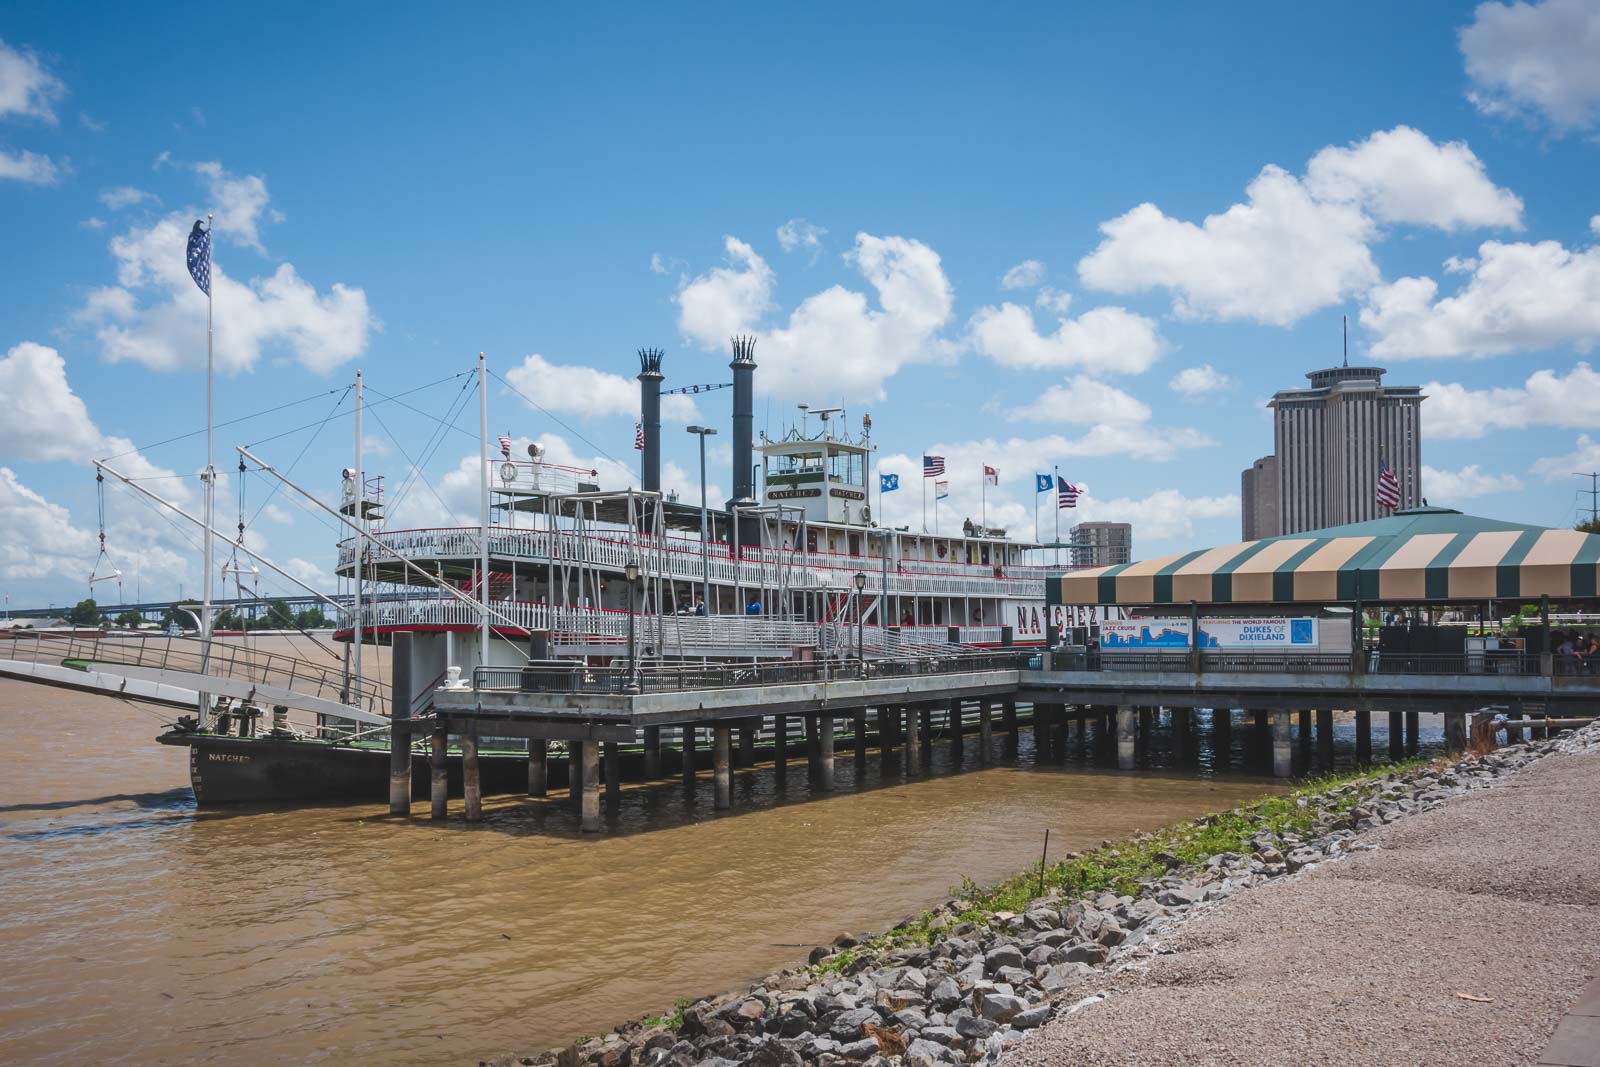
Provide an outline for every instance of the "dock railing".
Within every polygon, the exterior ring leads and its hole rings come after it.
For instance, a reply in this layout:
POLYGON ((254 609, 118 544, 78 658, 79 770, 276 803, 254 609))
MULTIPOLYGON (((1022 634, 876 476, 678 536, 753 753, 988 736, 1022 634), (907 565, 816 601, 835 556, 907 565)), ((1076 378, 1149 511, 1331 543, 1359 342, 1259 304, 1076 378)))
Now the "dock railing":
MULTIPOLYGON (((1080 648, 1057 648, 1050 656, 1053 670, 1108 672, 1193 672, 1198 664, 1200 673, 1344 674, 1454 676, 1485 675, 1537 676, 1541 673, 1540 656, 1518 652, 1481 654, 1399 653, 1366 650, 1365 671, 1355 671, 1350 653, 1251 652, 1209 649, 1196 652, 1171 650, 1135 651, 1080 648)), ((1558 662, 1556 674, 1563 673, 1558 662)))

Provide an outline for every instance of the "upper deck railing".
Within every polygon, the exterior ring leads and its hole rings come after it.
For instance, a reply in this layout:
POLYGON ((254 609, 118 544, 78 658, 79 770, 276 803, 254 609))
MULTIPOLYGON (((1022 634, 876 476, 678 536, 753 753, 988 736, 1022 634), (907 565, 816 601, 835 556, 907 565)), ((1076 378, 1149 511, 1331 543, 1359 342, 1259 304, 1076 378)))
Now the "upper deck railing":
MULTIPOLYGON (((642 538, 633 543, 591 535, 491 527, 488 546, 490 557, 540 564, 569 562, 620 571, 630 559, 660 571, 660 577, 697 582, 705 572, 712 582, 771 588, 783 583, 795 590, 852 589, 855 574, 865 574, 867 593, 874 594, 885 589, 882 558, 819 552, 802 553, 770 549, 744 549, 736 560, 725 545, 713 545, 702 562, 700 542, 681 538, 642 538), (789 568, 784 582, 779 583, 783 567, 789 568)), ((886 589, 890 594, 1005 597, 1042 600, 1046 568, 980 565, 916 560, 891 561, 886 589)), ((458 559, 468 561, 480 558, 481 528, 475 527, 383 531, 374 535, 388 550, 368 549, 380 564, 389 553, 411 560, 458 559)), ((355 539, 340 542, 338 568, 348 573, 355 561, 355 539)))

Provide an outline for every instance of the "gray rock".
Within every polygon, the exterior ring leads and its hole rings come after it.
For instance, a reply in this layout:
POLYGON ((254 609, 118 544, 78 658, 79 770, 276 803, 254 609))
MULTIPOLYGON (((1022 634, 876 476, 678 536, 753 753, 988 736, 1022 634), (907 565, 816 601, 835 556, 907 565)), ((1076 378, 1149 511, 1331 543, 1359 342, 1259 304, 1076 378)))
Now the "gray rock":
MULTIPOLYGON (((1190 906, 1199 899, 1200 894, 1193 886, 1180 886, 1164 890, 1156 896, 1156 903, 1165 908, 1190 906)), ((1277 850, 1272 850, 1275 856, 1277 850)))
POLYGON ((1112 914, 1099 912, 1086 916, 1082 928, 1085 936, 1109 948, 1118 945, 1127 938, 1127 932, 1112 914))
POLYGON ((955 1047, 962 1043, 962 1037, 955 1028, 948 1026, 928 1026, 921 1031, 921 1038, 939 1043, 948 1047, 955 1047))
POLYGON ((1025 961, 1028 967, 1035 968, 1055 961, 1056 949, 1048 944, 1042 944, 1028 952, 1025 957, 1025 961))
POLYGON ((1318 861, 1322 858, 1321 854, 1317 849, 1306 847, 1293 849, 1285 858, 1287 867, 1290 872, 1297 871, 1311 863, 1318 861))
POLYGON ((1137 928, 1165 914, 1165 908, 1155 900, 1150 898, 1144 898, 1135 903, 1128 911, 1127 925, 1137 928))
POLYGON ((910 1067, 931 1067, 935 1064, 950 1062, 954 1062, 951 1049, 945 1045, 921 1038, 917 1038, 911 1042, 905 1055, 905 1063, 910 1067))
POLYGON ((1072 945, 1065 950, 1062 957, 1063 962, 1069 964, 1084 964, 1094 966, 1104 963, 1109 951, 1104 944, 1090 941, 1072 945))
POLYGON ((929 1020, 923 1012, 915 1008, 907 1008, 894 1013, 893 1019, 903 1030, 920 1030, 927 1025, 929 1020))
POLYGON ((871 1037, 843 1044, 837 1051, 839 1055, 847 1059, 861 1061, 878 1054, 880 1047, 876 1039, 871 1037))
POLYGON ((1007 993, 989 993, 981 998, 980 1002, 976 1006, 981 1017, 997 1023, 1007 1022, 1020 1013, 1027 1010, 1029 1004, 1021 998, 1007 993))
POLYGON ((1050 1019, 1052 1010, 1050 1005, 1045 1004, 1019 1013, 1009 1020, 1009 1025, 1013 1028, 1019 1030, 1030 1030, 1042 1025, 1050 1019))
POLYGON ((830 1035, 838 1041, 854 1040, 864 1032, 862 1028, 865 1024, 878 1022, 881 1017, 874 1008, 856 1008, 839 1013, 833 1020, 829 1030, 830 1035))
POLYGON ((1026 984, 1031 979, 1031 970, 1020 967, 1001 967, 995 976, 1000 983, 1014 987, 1026 984))
POLYGON ((775 1040, 768 1040, 756 1048, 746 1061, 747 1067, 801 1067, 803 1061, 798 1052, 775 1040))
POLYGON ((971 1016, 963 1016, 956 1021, 954 1028, 961 1037, 971 1040, 982 1040, 997 1032, 1000 1028, 998 1023, 988 1019, 971 1016))
POLYGON ((962 992, 954 979, 947 976, 943 978, 934 986, 929 995, 931 1002, 937 1007, 943 1010, 947 1010, 960 1002, 962 998, 962 992))
POLYGON ((1014 945, 1002 945, 992 949, 985 954, 984 961, 986 969, 992 973, 1002 967, 1021 967, 1024 962, 1023 953, 1014 945))

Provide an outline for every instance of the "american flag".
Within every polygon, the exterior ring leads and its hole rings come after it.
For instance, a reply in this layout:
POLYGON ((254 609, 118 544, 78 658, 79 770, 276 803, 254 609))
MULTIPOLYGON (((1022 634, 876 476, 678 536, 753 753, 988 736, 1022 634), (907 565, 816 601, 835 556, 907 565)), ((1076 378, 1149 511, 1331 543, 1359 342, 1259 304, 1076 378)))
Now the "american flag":
POLYGON ((642 426, 642 422, 636 422, 636 431, 634 445, 635 450, 643 451, 645 447, 645 434, 642 426))
POLYGON ((923 455, 923 473, 925 478, 938 477, 945 473, 945 458, 940 456, 923 455))
POLYGON ((1058 509, 1064 509, 1075 508, 1081 492, 1080 488, 1058 477, 1057 481, 1058 509))
POLYGON ((510 437, 506 435, 498 435, 498 442, 504 459, 509 460, 512 442, 510 437))
POLYGON ((996 468, 985 465, 983 469, 984 480, 986 484, 998 486, 998 473, 996 468))
POLYGON ((1401 499, 1401 489, 1397 478, 1386 462, 1380 465, 1380 472, 1377 482, 1375 494, 1376 503, 1383 508, 1392 510, 1399 506, 1401 499))
POLYGON ((187 246, 187 264, 189 272, 196 284, 206 295, 210 296, 211 272, 211 236, 209 230, 203 228, 200 221, 196 220, 189 236, 187 246))

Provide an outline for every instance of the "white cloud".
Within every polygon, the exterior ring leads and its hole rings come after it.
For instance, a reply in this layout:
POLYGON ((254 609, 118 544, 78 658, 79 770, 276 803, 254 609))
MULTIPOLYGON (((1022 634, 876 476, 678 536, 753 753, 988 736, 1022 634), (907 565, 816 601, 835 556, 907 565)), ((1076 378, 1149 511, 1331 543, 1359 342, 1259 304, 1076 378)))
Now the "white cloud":
POLYGON ((39 578, 57 575, 82 581, 87 579, 98 551, 96 539, 89 531, 74 527, 67 509, 51 502, 21 483, 10 468, 0 466, 0 572, 9 578, 39 578))
POLYGON ((0 148, 0 180, 10 179, 33 185, 52 185, 60 178, 60 167, 48 157, 26 150, 11 153, 0 148))
POLYGON ((1600 7, 1589 0, 1545 0, 1539 3, 1483 3, 1477 7, 1473 22, 1459 32, 1459 43, 1473 87, 1468 97, 1484 114, 1541 116, 1559 131, 1592 129, 1600 119, 1600 7))
POLYGON ((983 307, 973 315, 969 328, 976 350, 997 362, 1012 368, 1057 368, 1080 367, 1096 372, 1143 373, 1157 360, 1168 347, 1155 321, 1119 307, 1098 307, 1085 312, 1075 319, 1061 317, 1054 333, 1040 334, 1031 309, 1007 302, 998 307, 983 307))
POLYGON ((668 272, 660 253, 653 253, 650 260, 650 268, 653 273, 660 274, 664 274, 668 272))
POLYGON ((1071 292, 1058 291, 1050 287, 1042 287, 1035 296, 1035 305, 1042 309, 1063 316, 1067 313, 1073 300, 1071 292))
POLYGON ((1573 252, 1554 241, 1505 243, 1492 241, 1480 245, 1477 263, 1464 286, 1453 296, 1438 299, 1438 284, 1428 277, 1405 277, 1371 291, 1359 321, 1376 336, 1369 349, 1374 357, 1489 356, 1570 343, 1585 351, 1600 337, 1600 246, 1573 252))
POLYGON ((337 584, 335 578, 316 563, 299 557, 292 557, 285 561, 282 567, 284 571, 314 589, 325 592, 335 589, 337 584))
POLYGON ((54 124, 57 120, 53 105, 66 94, 66 85, 48 70, 33 50, 13 48, 0 39, 0 118, 31 118, 54 124))
POLYGON ((283 525, 293 525, 295 520, 293 514, 278 505, 269 503, 262 510, 262 514, 270 521, 283 525))
POLYGON ((775 274, 749 244, 727 235, 723 245, 731 265, 716 268, 683 284, 676 297, 679 308, 679 328, 683 335, 708 348, 719 348, 732 335, 752 329, 770 307, 775 274))
POLYGON ((819 387, 843 400, 870 400, 884 396, 884 382, 904 365, 938 359, 949 351, 938 335, 952 317, 953 293, 936 252, 918 240, 857 233, 854 246, 844 257, 877 292, 878 308, 871 307, 865 294, 835 285, 802 301, 791 313, 786 325, 760 329, 760 320, 772 306, 773 271, 749 246, 729 236, 724 243, 733 266, 715 269, 684 284, 679 290, 680 328, 685 337, 710 350, 720 349, 734 333, 757 334, 758 387, 765 393, 816 399, 819 387))
POLYGON ((100 133, 105 132, 108 127, 107 123, 97 119, 85 112, 80 112, 78 117, 80 125, 91 132, 96 133, 100 133))
MULTIPOLYGON (((218 161, 195 163, 195 172, 206 178, 216 232, 230 235, 240 244, 262 252, 258 227, 262 215, 266 213, 270 199, 264 179, 256 175, 237 176, 226 171, 218 161)), ((281 221, 281 215, 273 213, 268 216, 274 221, 281 221)))
MULTIPOLYGON (((537 353, 525 357, 522 363, 507 372, 506 379, 521 393, 548 410, 592 417, 616 415, 637 419, 640 413, 640 387, 638 381, 582 365, 563 365, 551 363, 537 353)), ((662 416, 668 420, 693 423, 701 416, 691 396, 670 395, 662 398, 662 416)))
POLYGON ((1600 215, 1596 215, 1591 217, 1589 224, 1590 231, 1597 236, 1600 236, 1600 215))
POLYGON ((1463 144, 1438 145, 1409 127, 1398 127, 1351 146, 1324 148, 1313 158, 1305 181, 1274 165, 1266 165, 1246 189, 1246 200, 1195 224, 1168 216, 1150 202, 1101 224, 1102 243, 1078 264, 1080 278, 1090 287, 1124 294, 1162 288, 1172 291, 1174 313, 1185 318, 1247 319, 1286 327, 1313 311, 1363 292, 1381 280, 1369 246, 1379 235, 1379 221, 1456 228, 1464 225, 1515 224, 1520 216, 1520 200, 1489 183, 1476 156, 1463 144))
POLYGON ((1585 428, 1600 425, 1600 375, 1586 363, 1578 362, 1565 376, 1548 369, 1535 372, 1519 387, 1498 387, 1474 390, 1460 384, 1431 381, 1421 388, 1428 399, 1423 409, 1424 429, 1430 439, 1475 439, 1498 431, 1531 427, 1585 428))
POLYGON ((1042 282, 1046 270, 1045 263, 1036 259, 1028 259, 1008 269, 1003 276, 1000 283, 1003 289, 1010 290, 1033 288, 1042 282))
POLYGON ((1547 481, 1559 481, 1571 478, 1574 473, 1600 470, 1600 442, 1593 439, 1587 434, 1582 434, 1576 440, 1574 451, 1569 454, 1538 459, 1531 467, 1531 472, 1547 481))
POLYGON ((1510 191, 1494 185, 1486 175, 1484 165, 1464 142, 1435 143, 1414 128, 1399 126, 1391 130, 1375 132, 1366 141, 1343 147, 1324 147, 1307 164, 1306 185, 1312 195, 1325 202, 1358 204, 1380 222, 1418 224, 1451 232, 1464 227, 1494 227, 1521 228, 1522 201, 1510 191))
POLYGON ((1066 385, 1052 386, 1030 404, 1007 411, 1008 418, 1086 425, 1104 424, 1126 427, 1147 423, 1152 415, 1151 409, 1129 393, 1082 375, 1069 379, 1066 385))
POLYGON ((119 186, 104 190, 99 194, 98 199, 109 209, 115 211, 138 205, 147 201, 153 201, 157 199, 152 193, 129 186, 119 186))
POLYGON ((95 216, 90 216, 80 221, 79 226, 83 229, 96 231, 104 229, 106 224, 103 220, 95 216))
POLYGON ((1229 376, 1216 370, 1209 362, 1196 367, 1185 368, 1169 381, 1169 387, 1188 398, 1193 399, 1232 388, 1235 383, 1229 376))
MULTIPOLYGON (((1138 541, 1180 539, 1187 543, 1195 536, 1197 521, 1227 520, 1236 523, 1240 512, 1240 498, 1234 495, 1191 497, 1176 489, 1159 489, 1141 498, 1121 497, 1104 500, 1091 493, 1081 497, 1074 522, 1085 521, 1131 522, 1136 543, 1134 559, 1146 558, 1156 553, 1137 548, 1138 541)), ((1065 526, 1067 519, 1064 513, 1062 520, 1065 526)))
POLYGON ((791 218, 777 229, 776 235, 783 252, 791 252, 802 248, 811 254, 813 261, 821 249, 821 239, 828 231, 801 218, 791 218))
POLYGON ((16 460, 85 462, 97 456, 103 437, 89 416, 86 406, 67 381, 65 362, 56 349, 30 342, 23 342, 11 348, 0 361, 0 395, 7 398, 8 415, 0 422, 0 454, 16 460))
POLYGON ((1496 475, 1483 472, 1477 464, 1470 464, 1457 471, 1443 470, 1424 465, 1422 469, 1422 495, 1435 505, 1447 504, 1475 497, 1518 491, 1523 487, 1520 480, 1513 474, 1496 475))
MULTIPOLYGON (((189 277, 182 254, 194 216, 190 213, 173 213, 152 224, 134 227, 111 240, 110 248, 117 265, 117 284, 91 291, 76 319, 95 330, 107 360, 138 362, 157 370, 204 366, 206 299, 189 277)), ((299 276, 292 264, 283 262, 268 276, 239 282, 225 267, 225 251, 212 266, 212 287, 216 305, 215 350, 217 367, 226 374, 253 369, 264 354, 288 353, 309 370, 325 374, 366 351, 370 334, 381 328, 362 289, 335 283, 323 294, 299 276)), ((257 246, 257 218, 266 209, 265 186, 256 179, 237 179, 205 163, 199 169, 212 185, 218 236, 257 246)))

